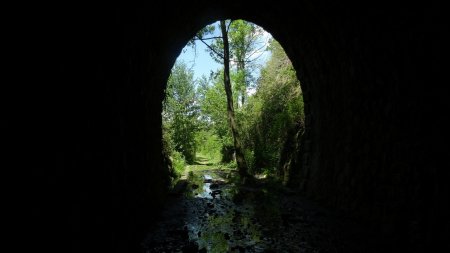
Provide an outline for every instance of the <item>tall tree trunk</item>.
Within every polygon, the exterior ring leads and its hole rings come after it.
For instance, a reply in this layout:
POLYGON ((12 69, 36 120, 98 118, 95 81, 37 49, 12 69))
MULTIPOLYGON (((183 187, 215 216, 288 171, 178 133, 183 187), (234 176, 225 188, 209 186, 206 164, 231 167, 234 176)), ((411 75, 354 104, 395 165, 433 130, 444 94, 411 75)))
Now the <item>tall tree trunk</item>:
POLYGON ((241 88, 241 107, 243 107, 245 102, 246 90, 247 87, 246 78, 245 66, 244 57, 240 57, 241 59, 238 58, 238 62, 237 67, 238 71, 240 71, 245 74, 244 75, 243 78, 244 78, 243 83, 243 87, 239 87, 241 88))
POLYGON ((226 29, 225 21, 221 19, 220 24, 221 28, 224 47, 224 85, 226 93, 227 99, 227 104, 228 120, 231 128, 234 141, 234 146, 236 154, 236 160, 240 176, 248 177, 248 169, 243 152, 239 136, 235 119, 232 93, 230 77, 229 58, 229 46, 228 35, 226 29))

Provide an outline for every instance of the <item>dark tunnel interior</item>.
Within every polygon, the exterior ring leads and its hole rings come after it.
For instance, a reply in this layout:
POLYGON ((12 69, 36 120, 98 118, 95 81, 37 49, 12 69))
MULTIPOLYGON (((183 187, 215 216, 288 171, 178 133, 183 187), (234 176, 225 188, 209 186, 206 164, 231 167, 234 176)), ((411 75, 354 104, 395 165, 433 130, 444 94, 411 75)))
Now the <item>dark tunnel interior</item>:
POLYGON ((20 235, 32 248, 48 250, 64 241, 64 252, 139 252, 139 244, 165 202, 168 173, 162 153, 161 130, 161 112, 166 82, 176 58, 185 44, 198 30, 214 20, 240 18, 254 22, 270 32, 283 46, 297 71, 304 92, 306 125, 301 161, 295 174, 295 184, 303 195, 324 207, 339 211, 353 218, 381 236, 380 243, 388 248, 422 252, 433 247, 448 246, 449 225, 448 220, 448 148, 443 145, 449 106, 445 85, 439 80, 442 27, 439 4, 432 2, 400 5, 379 1, 352 3, 345 1, 279 1, 268 3, 233 1, 226 2, 196 1, 191 2, 147 1, 139 5, 110 3, 99 6, 40 6, 25 17, 23 51, 33 51, 19 59, 24 65, 20 74, 29 80, 16 82, 10 94, 6 92, 4 101, 14 100, 3 107, 8 113, 3 124, 12 137, 9 144, 18 179, 13 188, 25 194, 11 197, 25 206, 19 220, 24 222, 22 229, 28 235, 20 235))

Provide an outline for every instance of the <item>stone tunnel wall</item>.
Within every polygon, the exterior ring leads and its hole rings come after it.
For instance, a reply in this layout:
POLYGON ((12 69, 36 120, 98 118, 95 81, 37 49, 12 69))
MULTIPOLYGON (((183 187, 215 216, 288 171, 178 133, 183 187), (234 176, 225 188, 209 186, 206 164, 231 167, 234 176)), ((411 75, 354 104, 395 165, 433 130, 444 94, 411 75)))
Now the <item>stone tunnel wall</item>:
POLYGON ((438 234, 438 227, 448 232, 448 222, 440 223, 448 209, 448 200, 445 168, 441 163, 447 152, 441 146, 448 103, 444 98, 446 93, 434 77, 441 71, 438 64, 440 39, 439 6, 428 3, 422 6, 384 4, 378 1, 356 5, 335 1, 305 1, 294 7, 290 1, 280 1, 267 5, 235 1, 228 6, 202 1, 181 3, 163 2, 134 6, 128 5, 88 6, 81 8, 70 6, 58 6, 59 12, 42 11, 32 14, 40 21, 27 23, 28 38, 34 38, 30 65, 35 67, 33 79, 38 79, 42 85, 27 85, 15 102, 22 101, 6 126, 18 133, 24 146, 16 141, 11 145, 21 150, 26 146, 26 155, 31 165, 24 173, 31 176, 21 183, 28 193, 25 203, 32 234, 38 234, 33 245, 49 247, 69 226, 72 252, 132 252, 138 250, 140 241, 163 203, 167 176, 161 152, 161 107, 166 79, 180 50, 194 33, 208 23, 221 18, 243 18, 262 26, 279 40, 296 68, 304 92, 307 130, 303 142, 302 166, 298 166, 298 184, 306 195, 327 206, 354 216, 401 243, 412 242, 419 236, 423 245, 443 240, 445 234, 438 234), (38 227, 49 227, 51 232, 41 232, 38 227))
POLYGON ((383 5, 367 6, 357 11, 338 5, 316 15, 317 20, 328 20, 320 25, 323 30, 318 33, 316 27, 308 34, 303 34, 294 44, 299 46, 300 72, 300 80, 308 87, 309 115, 310 132, 306 134, 303 168, 299 177, 302 186, 308 195, 333 208, 354 214, 384 234, 389 242, 399 247, 411 246, 419 248, 433 240, 444 240, 440 232, 429 230, 430 223, 438 224, 442 222, 447 205, 442 191, 443 180, 437 176, 444 172, 441 164, 437 163, 440 145, 431 144, 439 139, 437 130, 429 130, 444 122, 443 115, 436 114, 441 102, 434 93, 439 86, 428 73, 435 73, 438 52, 425 52, 426 45, 433 47, 438 31, 433 23, 437 20, 423 18, 427 8, 414 12, 410 9, 387 8, 383 5), (332 13, 340 13, 336 18, 332 13))

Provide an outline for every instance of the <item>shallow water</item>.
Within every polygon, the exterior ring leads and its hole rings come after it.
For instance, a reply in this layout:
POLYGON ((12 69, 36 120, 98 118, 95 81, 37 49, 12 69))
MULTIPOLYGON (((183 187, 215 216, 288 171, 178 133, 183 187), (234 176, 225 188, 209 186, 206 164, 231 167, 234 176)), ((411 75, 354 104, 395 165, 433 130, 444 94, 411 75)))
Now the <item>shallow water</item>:
POLYGON ((171 196, 167 205, 158 222, 151 230, 143 243, 144 252, 311 252, 359 252, 358 245, 344 244, 342 236, 344 230, 335 230, 333 234, 328 226, 332 223, 324 218, 324 214, 319 209, 310 207, 303 201, 294 196, 276 193, 275 189, 265 186, 244 186, 233 183, 236 172, 228 169, 222 170, 215 169, 198 171, 190 174, 188 178, 189 184, 184 194, 171 196))

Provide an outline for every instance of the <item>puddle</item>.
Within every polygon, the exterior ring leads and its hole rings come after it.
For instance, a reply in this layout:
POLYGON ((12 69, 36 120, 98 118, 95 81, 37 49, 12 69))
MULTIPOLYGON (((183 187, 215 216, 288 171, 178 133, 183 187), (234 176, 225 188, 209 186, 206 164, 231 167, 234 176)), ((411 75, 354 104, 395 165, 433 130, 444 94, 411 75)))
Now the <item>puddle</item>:
POLYGON ((211 189, 210 189, 212 178, 210 175, 206 175, 206 174, 202 177, 204 177, 204 183, 202 189, 204 190, 198 194, 197 195, 196 197, 203 198, 211 199, 213 198, 211 189))
POLYGON ((186 225, 188 229, 189 240, 196 243, 200 249, 204 249, 207 252, 258 252, 255 247, 262 239, 261 225, 257 224, 254 214, 253 206, 249 203, 242 203, 237 205, 232 201, 236 192, 236 186, 225 179, 229 177, 229 173, 221 171, 215 171, 213 174, 206 170, 190 177, 193 187, 192 191, 194 199, 198 202, 197 210, 188 214, 186 225))
POLYGON ((232 181, 234 171, 217 169, 198 171, 188 175, 189 184, 184 195, 173 198, 162 215, 159 222, 143 243, 144 252, 212 252, 216 253, 225 252, 335 252, 322 249, 335 249, 333 245, 337 240, 329 236, 325 226, 312 216, 313 212, 299 207, 299 202, 285 199, 284 204, 277 194, 265 187, 237 186, 232 181))

